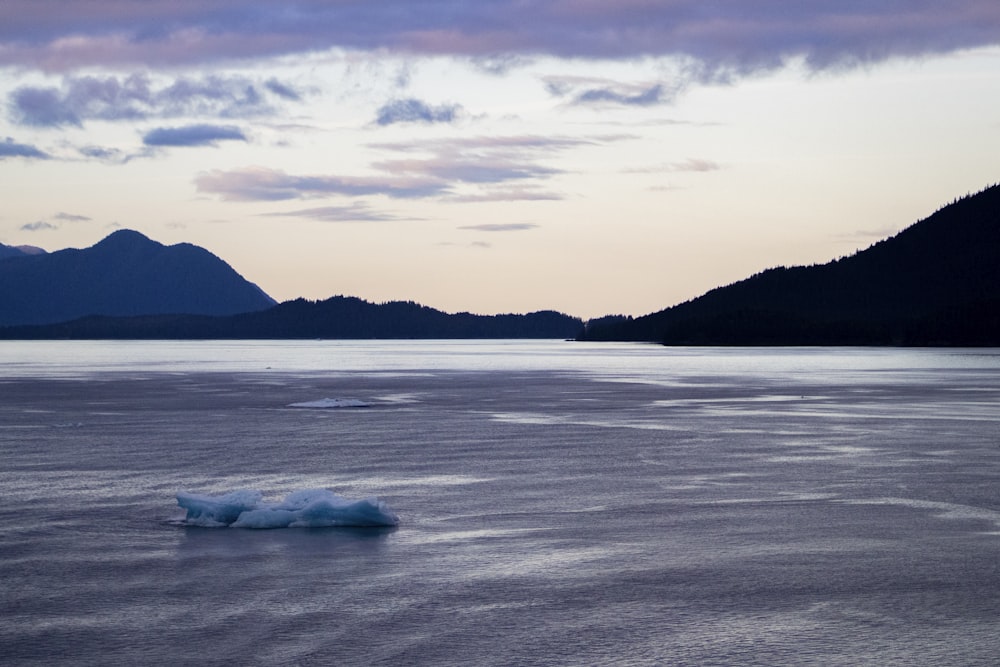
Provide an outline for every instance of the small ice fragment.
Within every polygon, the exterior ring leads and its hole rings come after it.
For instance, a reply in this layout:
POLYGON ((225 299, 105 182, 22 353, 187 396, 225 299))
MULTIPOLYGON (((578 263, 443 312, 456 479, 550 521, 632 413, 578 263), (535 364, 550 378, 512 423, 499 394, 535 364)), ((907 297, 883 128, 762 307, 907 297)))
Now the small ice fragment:
POLYGON ((358 500, 346 499, 325 489, 306 489, 291 493, 280 503, 263 502, 261 492, 252 490, 238 490, 218 496, 212 496, 181 492, 177 494, 178 505, 187 510, 185 524, 209 527, 226 527, 264 529, 272 528, 349 526, 356 527, 396 526, 400 519, 386 503, 375 497, 358 500))

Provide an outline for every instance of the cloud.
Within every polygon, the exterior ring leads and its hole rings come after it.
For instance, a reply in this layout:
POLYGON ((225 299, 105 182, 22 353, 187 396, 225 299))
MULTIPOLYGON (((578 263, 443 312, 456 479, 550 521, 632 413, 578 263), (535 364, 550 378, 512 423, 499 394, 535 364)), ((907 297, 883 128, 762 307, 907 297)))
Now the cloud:
POLYGON ((228 201, 274 201, 294 199, 305 199, 337 195, 350 196, 382 195, 394 198, 425 198, 446 192, 447 186, 443 181, 431 178, 385 176, 369 177, 326 175, 298 176, 258 166, 229 171, 216 170, 200 174, 195 180, 197 191, 217 195, 228 201))
POLYGON ((481 224, 461 226, 458 229, 491 232, 499 232, 524 231, 534 229, 540 226, 534 223, 485 223, 481 224))
POLYGON ((272 78, 264 83, 264 86, 273 93, 284 99, 292 101, 302 101, 302 95, 291 87, 282 83, 274 78, 272 78))
POLYGON ((122 151, 116 148, 108 148, 90 145, 77 148, 76 150, 85 157, 99 160, 107 162, 124 162, 125 158, 122 151))
POLYGON ((367 204, 356 202, 348 206, 328 206, 284 212, 279 212, 263 214, 263 217, 302 217, 325 222, 373 222, 394 221, 403 219, 394 215, 373 210, 367 204))
MULTIPOLYGON (((371 144, 372 146, 406 154, 418 153, 430 156, 395 158, 375 162, 372 166, 392 174, 434 178, 456 184, 487 186, 512 182, 543 180, 565 172, 545 165, 541 161, 554 156, 559 152, 582 146, 594 145, 601 142, 593 139, 524 135, 493 137, 472 137, 400 143, 371 144)), ((520 190, 509 189, 505 192, 509 198, 519 191, 530 199, 538 199, 538 190, 524 188, 520 190)))
POLYGON ((723 167, 716 162, 707 159, 689 158, 682 162, 671 163, 670 167, 675 171, 700 172, 716 171, 723 167))
POLYGON ((448 197, 447 201, 457 203, 480 203, 518 201, 559 201, 566 198, 561 194, 544 190, 536 186, 517 185, 519 186, 504 187, 482 188, 477 193, 458 194, 448 197))
POLYGON ((897 234, 900 230, 898 226, 887 225, 882 227, 865 229, 857 229, 853 231, 834 235, 833 238, 839 241, 855 242, 857 243, 870 242, 888 238, 897 234))
POLYGON ((475 248, 480 249, 489 249, 493 247, 491 243, 479 240, 468 243, 458 243, 447 241, 438 242, 435 245, 442 247, 475 248))
MULTIPOLYGON (((558 194, 541 191, 533 181, 544 180, 563 172, 540 163, 542 159, 571 148, 598 144, 601 140, 574 138, 522 135, 494 137, 470 137, 424 141, 370 144, 369 147, 408 155, 374 162, 371 167, 382 173, 374 176, 326 175, 294 175, 278 170, 261 167, 250 167, 228 171, 215 170, 197 175, 195 184, 199 192, 216 195, 227 201, 273 201, 341 196, 355 197, 380 195, 392 198, 412 199, 441 197, 453 202, 558 199, 558 194), (458 187, 473 188, 475 192, 459 192, 458 187)), ((338 215, 341 211, 326 209, 332 215, 338 215)))
POLYGON ((178 2, 174 0, 112 1, 41 3, 36 0, 7 0, 0 11, 0 64, 59 71, 96 66, 177 66, 336 50, 466 56, 499 63, 512 56, 619 59, 668 56, 691 60, 709 77, 725 71, 735 75, 777 67, 790 58, 802 58, 814 68, 876 62, 894 56, 914 57, 998 44, 1000 33, 1000 5, 993 0, 953 0, 947 3, 916 0, 911 2, 820 0, 778 3, 773 0, 673 0, 665 3, 652 0, 497 0, 490 2, 425 1, 415 12, 412 0, 382 0, 378 2, 323 2, 319 0, 259 0, 255 2, 178 2))
POLYGON ((75 147, 77 153, 85 158, 96 160, 108 164, 125 165, 135 159, 156 157, 157 153, 154 147, 146 146, 132 152, 126 152, 120 149, 113 147, 107 147, 92 145, 75 147))
POLYGON ((50 156, 36 147, 28 144, 23 144, 15 142, 12 137, 6 137, 5 141, 0 141, 0 159, 4 159, 10 157, 18 157, 40 159, 48 159, 50 156))
POLYGON ((597 88, 585 90, 576 96, 574 100, 575 104, 609 103, 630 106, 651 106, 665 102, 664 88, 660 83, 635 92, 623 92, 610 88, 597 88))
POLYGON ((549 76, 542 79, 547 90, 551 95, 562 98, 569 97, 569 105, 613 105, 643 107, 652 106, 672 102, 688 83, 679 74, 670 86, 660 82, 621 82, 604 78, 573 76, 549 76))
POLYGON ((424 175, 439 179, 456 182, 485 184, 498 183, 514 180, 545 178, 563 172, 557 169, 546 167, 528 159, 520 158, 511 158, 501 155, 477 156, 454 154, 444 154, 430 159, 400 159, 377 162, 372 165, 394 174, 424 175))
POLYGON ((47 88, 34 88, 26 87, 15 90, 10 96, 9 105, 14 121, 20 124, 25 125, 57 127, 67 125, 81 126, 81 120, 60 97, 57 89, 47 88))
POLYGON ((180 77, 157 86, 147 74, 134 74, 126 77, 66 76, 59 87, 43 87, 25 86, 15 89, 9 96, 8 105, 13 121, 22 125, 41 127, 83 126, 87 120, 128 121, 186 116, 204 116, 226 118, 260 117, 273 111, 272 98, 293 99, 294 91, 272 79, 262 84, 245 77, 229 76, 180 77))
POLYGON ((435 152, 439 153, 456 152, 479 152, 524 151, 549 152, 582 146, 592 146, 605 141, 613 141, 631 135, 605 135, 593 138, 533 135, 503 135, 501 136, 475 136, 446 139, 423 140, 410 142, 383 142, 370 144, 370 146, 400 152, 435 152))
POLYGON ((84 222, 91 221, 91 218, 83 215, 71 214, 63 212, 58 212, 53 218, 59 220, 69 222, 84 222))
POLYGON ((493 54, 486 56, 475 56, 470 60, 479 70, 492 75, 499 76, 505 75, 512 70, 529 66, 535 61, 529 56, 520 55, 515 53, 505 53, 503 54, 493 54))
POLYGON ((49 223, 44 221, 35 221, 37 222, 27 223, 21 226, 19 230, 30 232, 58 230, 58 226, 49 223))
POLYGON ((626 169, 623 173, 666 173, 689 172, 708 172, 722 169, 722 165, 714 161, 700 158, 690 158, 679 162, 670 162, 652 166, 626 169))
POLYGON ((369 144, 369 148, 389 151, 394 157, 374 162, 370 166, 381 173, 373 176, 327 175, 292 175, 282 171, 261 167, 250 167, 228 171, 211 171, 200 174, 194 181, 199 192, 216 195, 227 201, 272 201, 343 196, 355 197, 381 195, 386 197, 411 199, 437 197, 453 202, 539 200, 561 199, 561 195, 540 189, 538 183, 564 172, 541 163, 562 151, 629 138, 624 135, 595 138, 548 137, 532 135, 515 135, 369 144))
POLYGON ((454 121, 461 110, 461 106, 456 104, 444 105, 432 107, 417 99, 404 99, 394 100, 381 107, 377 112, 376 123, 381 126, 386 126, 398 123, 420 122, 425 123, 450 123, 454 121))
POLYGON ((143 137, 143 145, 158 147, 183 147, 216 146, 219 141, 248 141, 246 135, 237 127, 227 125, 223 126, 204 124, 197 124, 172 128, 157 128, 146 133, 143 137))

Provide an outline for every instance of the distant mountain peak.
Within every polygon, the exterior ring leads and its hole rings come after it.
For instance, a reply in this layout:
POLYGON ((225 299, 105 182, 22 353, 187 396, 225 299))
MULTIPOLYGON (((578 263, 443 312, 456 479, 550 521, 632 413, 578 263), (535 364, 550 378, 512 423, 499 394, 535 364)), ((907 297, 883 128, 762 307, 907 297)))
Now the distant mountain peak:
POLYGON ((26 255, 42 255, 47 254, 47 251, 42 248, 36 246, 28 245, 19 245, 13 247, 18 250, 23 254, 26 255))
POLYGON ((93 315, 114 316, 162 315, 227 315, 264 310, 277 303, 258 287, 241 276, 224 261, 204 248, 186 243, 166 246, 135 230, 118 229, 90 248, 68 249, 32 256, 6 245, 0 248, 0 326, 56 323, 93 315))
POLYGON ((129 238, 141 240, 150 241, 149 237, 136 230, 126 228, 122 228, 110 233, 104 240, 120 238, 129 238))
POLYGON ((119 248, 126 247, 145 246, 149 245, 162 247, 164 245, 152 240, 140 232, 129 229, 119 229, 110 234, 93 246, 95 248, 119 248))
POLYGON ((0 260, 4 259, 36 255, 43 255, 47 253, 44 249, 29 245, 9 246, 0 243, 0 260))

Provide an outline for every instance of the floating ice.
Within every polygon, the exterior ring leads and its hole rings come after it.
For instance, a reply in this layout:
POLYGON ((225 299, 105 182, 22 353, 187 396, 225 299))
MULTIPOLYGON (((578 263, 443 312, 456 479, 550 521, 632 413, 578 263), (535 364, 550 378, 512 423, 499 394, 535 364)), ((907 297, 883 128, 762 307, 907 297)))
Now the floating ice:
POLYGON ((370 403, 355 399, 327 398, 317 400, 290 404, 288 407, 299 408, 318 408, 322 409, 339 408, 354 408, 369 407, 370 403))
POLYGON ((382 501, 375 497, 359 500, 349 500, 324 489, 307 489, 291 493, 281 503, 265 503, 261 492, 254 490, 237 490, 217 496, 181 492, 177 493, 177 503, 187 511, 184 524, 207 527, 266 528, 350 526, 398 526, 398 516, 382 501))

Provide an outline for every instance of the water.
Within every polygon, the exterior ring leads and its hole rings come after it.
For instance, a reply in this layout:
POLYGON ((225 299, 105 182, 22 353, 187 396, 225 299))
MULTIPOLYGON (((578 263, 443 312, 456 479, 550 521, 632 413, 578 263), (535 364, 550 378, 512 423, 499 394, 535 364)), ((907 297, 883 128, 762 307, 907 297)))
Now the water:
POLYGON ((1000 350, 694 349, 553 342, 310 342, 6 342, 0 345, 0 658, 3 665, 350 665, 724 665, 995 664, 1000 639, 1000 350), (275 501, 299 489, 326 488, 349 498, 379 497, 401 516, 398 528, 238 530, 178 526, 177 491, 214 494, 241 488, 259 489, 275 501), (371 407, 319 410, 286 407, 327 397, 363 401, 371 407))

